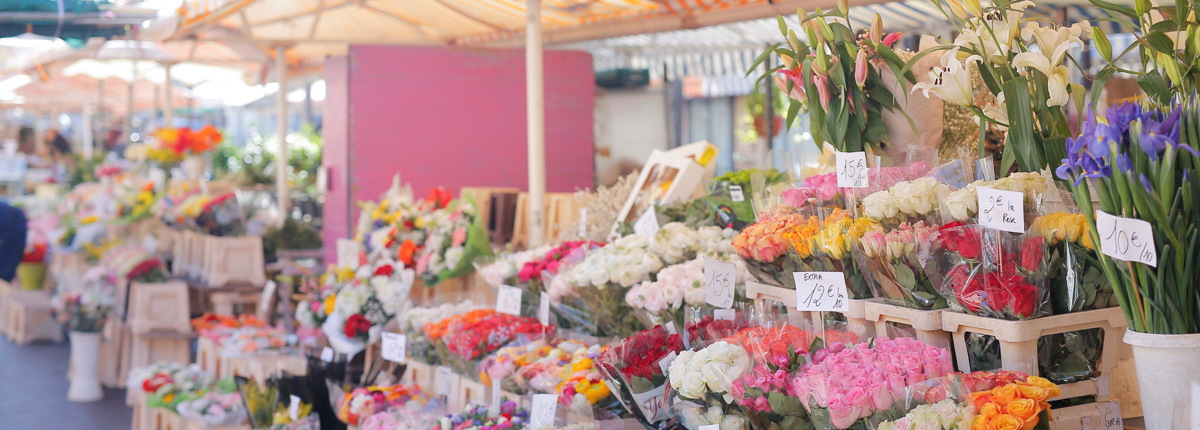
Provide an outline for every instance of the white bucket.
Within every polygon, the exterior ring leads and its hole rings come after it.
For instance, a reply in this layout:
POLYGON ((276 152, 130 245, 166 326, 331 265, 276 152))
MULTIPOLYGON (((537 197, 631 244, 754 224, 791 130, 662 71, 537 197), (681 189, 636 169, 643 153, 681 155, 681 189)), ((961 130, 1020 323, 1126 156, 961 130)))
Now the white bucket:
POLYGON ((1177 399, 1189 397, 1192 383, 1200 382, 1200 334, 1172 335, 1139 333, 1128 329, 1123 340, 1132 346, 1145 420, 1147 430, 1171 430, 1175 412, 1174 407, 1177 399))

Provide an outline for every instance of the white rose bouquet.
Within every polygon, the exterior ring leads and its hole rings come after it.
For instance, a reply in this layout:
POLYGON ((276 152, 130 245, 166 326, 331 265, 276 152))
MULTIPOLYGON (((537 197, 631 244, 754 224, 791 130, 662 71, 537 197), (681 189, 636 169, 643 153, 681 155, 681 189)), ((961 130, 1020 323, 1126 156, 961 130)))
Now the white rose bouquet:
POLYGON ((942 201, 941 207, 944 223, 961 222, 972 224, 976 222, 976 218, 978 211, 978 200, 977 187, 985 187, 1007 191, 1022 192, 1024 197, 1024 209, 1027 215, 1027 224, 1032 223, 1032 218, 1038 211, 1047 191, 1050 187, 1050 181, 1040 173, 1032 172, 1018 172, 1007 177, 991 181, 977 181, 950 193, 942 201))
POLYGON ((705 304, 706 292, 704 281, 704 258, 716 258, 733 263, 737 269, 734 283, 744 298, 744 285, 749 275, 745 264, 737 257, 729 254, 722 256, 701 256, 689 261, 664 268, 656 276, 657 281, 646 281, 632 287, 626 294, 625 299, 643 321, 648 328, 674 321, 677 327, 683 327, 683 309, 688 306, 700 306, 705 304))
POLYGON ((899 182, 888 189, 873 193, 863 198, 861 206, 865 216, 877 221, 912 222, 927 220, 939 209, 939 201, 943 201, 951 192, 948 186, 931 177, 927 177, 908 181, 899 182))
POLYGON ((564 294, 553 284, 547 289, 562 297, 556 308, 561 323, 565 321, 567 327, 576 328, 594 336, 625 336, 635 331, 640 326, 636 318, 627 318, 630 311, 624 300, 629 288, 648 280, 663 267, 662 261, 654 254, 647 251, 650 241, 636 234, 620 238, 600 248, 589 251, 584 261, 567 271, 559 274, 555 279, 565 277, 571 285, 570 292, 564 294))
POLYGON ((752 365, 749 354, 741 346, 723 341, 718 341, 698 351, 683 351, 671 364, 668 371, 669 380, 672 388, 678 396, 673 403, 672 408, 686 428, 694 430, 704 425, 720 425, 722 429, 746 429, 746 420, 729 392, 733 382, 751 369, 752 365))

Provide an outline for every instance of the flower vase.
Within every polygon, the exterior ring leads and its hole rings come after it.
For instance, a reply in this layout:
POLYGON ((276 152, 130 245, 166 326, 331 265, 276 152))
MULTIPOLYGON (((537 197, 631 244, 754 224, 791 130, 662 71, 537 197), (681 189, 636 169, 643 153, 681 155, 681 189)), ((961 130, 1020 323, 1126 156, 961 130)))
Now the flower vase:
POLYGON ((1200 338, 1200 334, 1173 335, 1141 333, 1130 330, 1124 335, 1124 341, 1132 346, 1143 410, 1147 430, 1170 430, 1175 416, 1176 399, 1190 398, 1191 385, 1200 381, 1200 338))
POLYGON ((207 163, 204 157, 197 155, 189 155, 181 162, 180 167, 184 174, 186 179, 193 180, 198 180, 202 178, 207 168, 207 163))
POLYGON ((97 376, 99 350, 101 339, 101 332, 83 332, 71 331, 69 335, 71 347, 70 358, 73 368, 73 375, 71 379, 67 397, 70 402, 94 402, 103 399, 103 390, 97 376))
POLYGON ((42 289, 47 271, 47 265, 44 263, 20 263, 17 268, 17 277, 21 284, 23 290, 29 291, 42 289))

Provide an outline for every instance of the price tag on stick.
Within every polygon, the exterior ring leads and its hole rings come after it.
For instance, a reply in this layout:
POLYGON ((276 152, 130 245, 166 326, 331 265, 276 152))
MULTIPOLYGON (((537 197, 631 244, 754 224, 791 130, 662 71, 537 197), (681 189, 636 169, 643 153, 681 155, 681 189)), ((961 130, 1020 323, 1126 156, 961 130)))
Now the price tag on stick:
POLYGON ((391 332, 382 332, 382 355, 383 359, 396 363, 406 363, 407 335, 391 332))
POLYGON ((729 308, 733 305, 736 286, 736 268, 734 264, 716 259, 706 257, 704 263, 704 276, 706 287, 706 303, 723 309, 729 308))
POLYGON ((580 208, 579 219, 577 230, 577 235, 582 238, 586 238, 587 234, 587 228, 588 224, 587 219, 588 212, 587 208, 580 208))
POLYGON ((498 411, 501 406, 501 380, 498 378, 492 378, 492 385, 491 402, 493 408, 498 411))
POLYGON ((978 223, 982 226, 1008 232, 1025 233, 1024 212, 1024 197, 1022 192, 999 190, 987 187, 977 187, 978 207, 978 223))
POLYGON ((320 359, 325 362, 331 363, 334 358, 334 351, 329 347, 324 347, 321 352, 320 359))
POLYGON ((1155 245, 1152 227, 1150 223, 1142 220, 1119 217, 1111 215, 1102 211, 1096 211, 1096 224, 1100 239, 1100 246, 1102 253, 1118 260, 1143 263, 1153 267, 1157 267, 1157 252, 1155 245))
POLYGON ((500 285, 498 292, 496 307, 496 312, 504 313, 516 316, 520 316, 522 290, 518 288, 506 285, 500 285))
POLYGON ((299 418, 299 412, 302 400, 301 398, 295 395, 290 395, 289 402, 288 410, 288 414, 292 421, 297 421, 299 418))
POLYGON ((862 188, 868 187, 868 169, 866 161, 866 153, 861 152, 835 152, 836 170, 837 187, 862 188))
POLYGON ((540 292, 540 298, 538 314, 538 321, 544 326, 549 325, 550 315, 550 298, 547 292, 540 292))
POLYGON ((443 366, 437 366, 435 377, 436 379, 436 394, 440 396, 445 395, 449 396, 453 389, 453 381, 452 379, 455 375, 451 368, 443 366))
POLYGON ((677 353, 673 351, 659 360, 659 365, 664 374, 668 373, 668 370, 673 362, 677 357, 677 353))
POLYGON ((557 395, 553 394, 533 394, 530 417, 530 430, 541 430, 553 428, 555 419, 557 402, 557 395))
POLYGON ((849 312, 848 297, 845 276, 842 272, 793 272, 798 302, 797 308, 801 311, 828 311, 849 312))

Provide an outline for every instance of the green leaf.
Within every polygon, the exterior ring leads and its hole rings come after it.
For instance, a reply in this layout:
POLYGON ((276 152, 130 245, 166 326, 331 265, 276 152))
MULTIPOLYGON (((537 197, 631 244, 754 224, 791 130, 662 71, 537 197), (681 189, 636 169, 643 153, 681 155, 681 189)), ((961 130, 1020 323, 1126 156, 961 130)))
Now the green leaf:
POLYGON ((1001 164, 1001 172, 1010 172, 1016 160, 1015 156, 1015 152, 1012 145, 1008 145, 1006 144, 1002 153, 1001 164))
POLYGON ((1100 97, 1107 81, 1115 72, 1114 68, 1110 66, 1106 66, 1097 74, 1093 80, 1090 101, 1090 106, 1093 111, 1096 109, 1100 97))
POLYGON ((1151 10, 1152 6, 1149 0, 1134 0, 1135 11, 1139 17, 1140 16, 1144 15, 1151 10))
POLYGON ((1010 145, 1014 146, 1016 162, 1020 170, 1030 172, 1040 170, 1044 165, 1038 154, 1038 143, 1034 136, 1034 124, 1031 99, 1026 78, 1018 77, 1005 83, 1003 88, 1009 119, 1009 131, 1006 146, 1010 145))
POLYGON ((896 280, 900 285, 911 291, 916 287, 916 280, 914 272, 906 265, 902 263, 894 264, 896 280))
POLYGON ((1165 33, 1149 33, 1144 37, 1152 49, 1163 53, 1174 54, 1175 50, 1175 46, 1171 39, 1165 33))
POLYGON ((1159 33, 1174 32, 1179 28, 1177 23, 1172 20, 1165 20, 1157 23, 1151 26, 1147 32, 1148 33, 1159 33))
POLYGON ((1151 71, 1143 74, 1137 78, 1139 85, 1150 98, 1160 103, 1167 104, 1171 98, 1171 90, 1161 74, 1155 71, 1151 71))
POLYGON ((769 55, 780 45, 777 43, 772 45, 758 55, 749 67, 747 71, 745 76, 750 76, 758 67, 761 64, 769 58, 769 55))
POLYGON ((1108 12, 1113 12, 1130 17, 1132 19, 1137 20, 1139 15, 1133 8, 1119 5, 1102 0, 1089 0, 1090 3, 1108 12))

